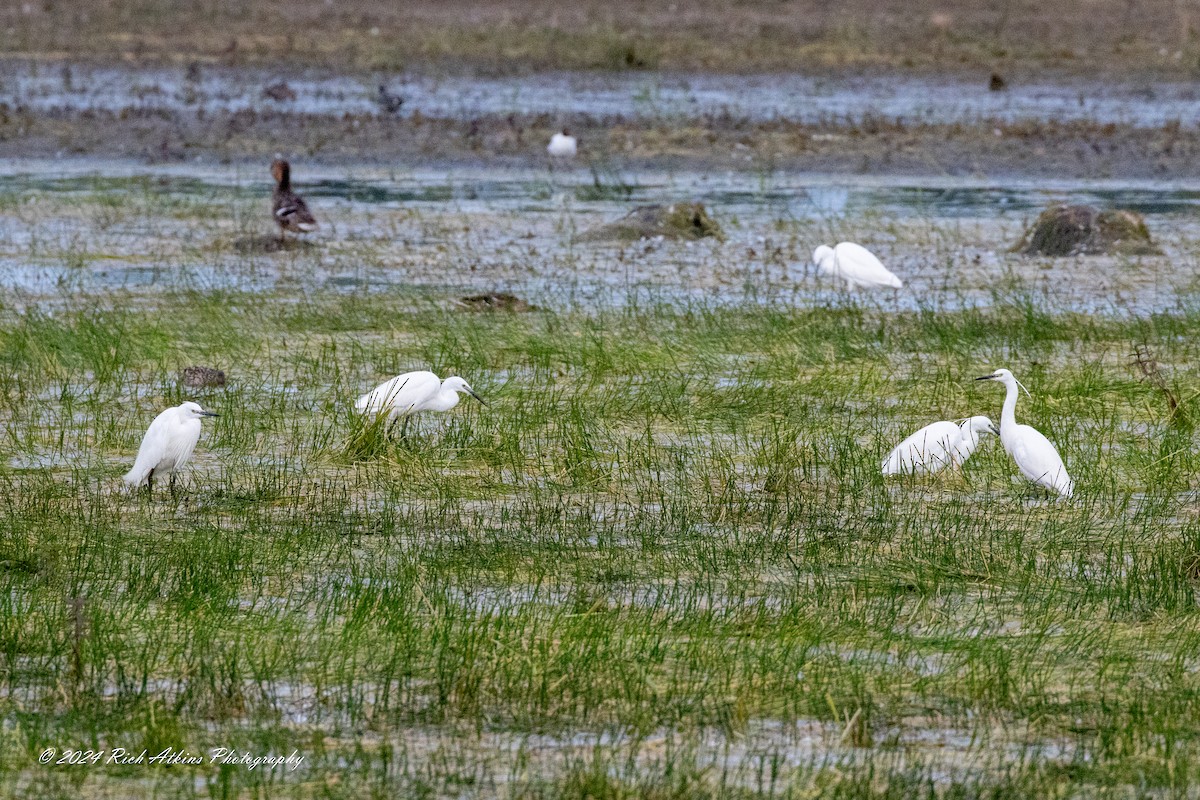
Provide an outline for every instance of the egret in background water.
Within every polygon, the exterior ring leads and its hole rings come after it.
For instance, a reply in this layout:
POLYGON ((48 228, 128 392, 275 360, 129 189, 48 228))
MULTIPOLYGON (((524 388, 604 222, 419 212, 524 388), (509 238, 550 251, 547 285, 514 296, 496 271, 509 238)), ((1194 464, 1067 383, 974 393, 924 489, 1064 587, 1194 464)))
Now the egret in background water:
POLYGON ((460 392, 468 393, 481 403, 487 405, 462 377, 452 376, 443 381, 431 371, 415 371, 400 375, 385 382, 358 399, 355 408, 360 412, 377 417, 385 413, 390 421, 389 434, 398 419, 405 418, 405 426, 409 417, 423 411, 445 412, 458 405, 460 392))
POLYGON ((822 274, 838 280, 844 280, 850 290, 857 288, 902 288, 903 284, 901 280, 884 266, 877 257, 864 247, 850 242, 842 242, 833 247, 822 245, 815 249, 812 256, 813 262, 822 274))
POLYGON ((1031 426, 1018 424, 1015 418, 1015 408, 1019 392, 1018 387, 1023 388, 1008 369, 998 369, 992 374, 977 378, 978 381, 989 380, 1001 381, 1007 389, 1003 406, 1000 429, 1000 438, 1005 449, 1016 463, 1021 473, 1029 480, 1064 497, 1072 497, 1073 483, 1057 450, 1045 436, 1031 426))
POLYGON ((901 442, 882 463, 883 475, 934 473, 951 464, 961 466, 978 447, 981 435, 990 433, 998 434, 999 430, 987 416, 973 416, 959 423, 948 421, 935 422, 919 430, 901 442))
POLYGON ((170 489, 174 492, 175 472, 189 460, 199 439, 202 417, 215 417, 220 415, 205 410, 197 403, 189 401, 163 411, 151 423, 142 441, 133 467, 124 477, 124 481, 135 489, 145 484, 152 493, 154 478, 170 474, 170 489))
POLYGON ((561 133, 554 133, 547 148, 547 152, 554 157, 562 157, 567 158, 576 156, 577 150, 577 141, 575 137, 570 135, 568 129, 564 128, 561 133))

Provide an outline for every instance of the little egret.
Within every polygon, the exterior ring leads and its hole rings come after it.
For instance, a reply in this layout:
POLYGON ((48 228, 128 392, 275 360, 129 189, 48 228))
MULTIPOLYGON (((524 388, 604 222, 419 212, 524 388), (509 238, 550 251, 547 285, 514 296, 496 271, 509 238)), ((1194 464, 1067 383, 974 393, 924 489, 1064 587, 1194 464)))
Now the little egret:
POLYGON ((822 274, 838 280, 844 280, 850 290, 857 288, 902 288, 903 282, 885 267, 874 254, 860 245, 849 242, 842 242, 831 248, 823 244, 814 250, 812 260, 822 274))
POLYGON ((135 489, 145 484, 152 493, 154 478, 170 474, 170 488, 174 490, 175 472, 189 460, 198 441, 201 431, 201 418, 220 416, 213 412, 206 411, 197 403, 189 401, 163 411, 151 423, 142 441, 133 467, 124 477, 124 481, 135 489))
POLYGON ((357 400, 355 408, 360 412, 378 417, 385 413, 390 421, 389 432, 399 418, 404 418, 407 426, 407 419, 413 415, 426 411, 445 412, 458 405, 460 392, 466 392, 483 404, 487 405, 462 377, 452 376, 443 381, 431 371, 415 371, 400 375, 385 382, 357 400))
POLYGON ((564 128, 561 133, 554 133, 547 148, 549 155, 556 157, 572 157, 576 155, 577 151, 577 141, 575 137, 570 135, 568 129, 564 128))
POLYGON ((277 183, 273 193, 273 215, 280 228, 280 241, 283 241, 286 230, 298 233, 309 233, 317 227, 317 221, 302 198, 291 190, 290 175, 290 166, 287 161, 277 157, 271 165, 271 173, 277 183))
POLYGON ((1023 388, 1008 369, 998 369, 992 374, 979 377, 977 381, 990 380, 1000 381, 1006 388, 1006 397, 1003 405, 1000 429, 1000 438, 1005 449, 1016 463, 1021 473, 1029 480, 1064 497, 1071 497, 1073 490, 1073 481, 1067 473, 1063 460, 1054 446, 1045 436, 1031 426, 1018 424, 1015 419, 1015 408, 1019 392, 1018 387, 1023 388))
POLYGON ((973 416, 959 423, 947 421, 936 422, 926 426, 903 440, 882 463, 883 475, 934 473, 951 464, 961 466, 978 447, 981 435, 989 433, 996 434, 1000 432, 987 416, 973 416))

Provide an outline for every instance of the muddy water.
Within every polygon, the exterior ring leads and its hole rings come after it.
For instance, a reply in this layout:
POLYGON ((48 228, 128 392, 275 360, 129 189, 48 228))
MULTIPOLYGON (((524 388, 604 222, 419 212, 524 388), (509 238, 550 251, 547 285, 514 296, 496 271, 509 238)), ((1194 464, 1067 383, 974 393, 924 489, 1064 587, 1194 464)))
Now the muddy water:
POLYGON ((562 73, 509 77, 435 77, 418 75, 348 76, 299 71, 275 72, 263 69, 203 67, 190 75, 182 68, 60 66, 17 61, 0 63, 0 101, 36 112, 122 111, 233 112, 250 109, 334 116, 385 113, 375 100, 381 81, 406 100, 400 113, 446 118, 469 118, 487 114, 529 113, 557 116, 568 122, 571 116, 646 118, 695 118, 725 115, 757 122, 781 119, 806 123, 857 124, 868 118, 919 124, 985 121, 1090 121, 1156 127, 1177 120, 1186 125, 1200 121, 1200 89, 1191 83, 1105 83, 1084 81, 1015 83, 1006 91, 988 92, 983 71, 976 80, 874 76, 812 77, 792 74, 760 76, 562 73), (296 97, 279 100, 264 98, 263 89, 284 79, 296 97))
POLYGON ((65 162, 0 164, 0 200, 11 210, 0 216, 0 285, 19 302, 41 302, 73 292, 125 291, 140 294, 183 288, 282 292, 420 289, 447 302, 464 293, 507 291, 548 307, 592 307, 648 300, 672 302, 756 302, 795 305, 858 302, 892 308, 946 309, 1017 302, 1092 313, 1142 314, 1193 305, 1200 271, 1197 248, 1200 186, 1099 183, 1033 184, 734 173, 612 174, 597 180, 583 168, 543 170, 358 171, 307 167, 295 177, 323 223, 306 245, 279 251, 270 246, 269 187, 260 168, 156 168, 83 159, 65 162), (1165 255, 1139 258, 1021 258, 1007 252, 1040 208, 1060 199, 1143 212, 1165 255), (577 234, 621 216, 636 204, 696 198, 706 203, 727 233, 727 241, 582 243, 577 234), (906 283, 904 291, 849 297, 816 278, 807 262, 813 246, 847 238, 874 249, 906 283))

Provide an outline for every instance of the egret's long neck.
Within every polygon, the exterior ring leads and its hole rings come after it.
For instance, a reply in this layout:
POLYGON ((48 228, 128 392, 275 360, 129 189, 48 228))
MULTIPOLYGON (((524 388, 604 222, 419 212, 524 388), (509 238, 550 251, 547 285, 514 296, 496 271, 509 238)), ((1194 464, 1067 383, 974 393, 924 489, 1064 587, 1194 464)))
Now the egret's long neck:
POLYGON ((971 427, 971 422, 965 422, 960 427, 959 440, 961 445, 965 446, 969 451, 973 451, 978 445, 979 433, 971 427))
POLYGON ((443 385, 436 396, 433 410, 440 411, 448 411, 458 404, 459 400, 459 396, 458 392, 443 385))
POLYGON ((1001 430, 1014 428, 1017 424, 1015 418, 1015 408, 1019 392, 1018 386, 1014 378, 1010 378, 1005 384, 1006 388, 1006 395, 1002 409, 1001 424, 1001 430))

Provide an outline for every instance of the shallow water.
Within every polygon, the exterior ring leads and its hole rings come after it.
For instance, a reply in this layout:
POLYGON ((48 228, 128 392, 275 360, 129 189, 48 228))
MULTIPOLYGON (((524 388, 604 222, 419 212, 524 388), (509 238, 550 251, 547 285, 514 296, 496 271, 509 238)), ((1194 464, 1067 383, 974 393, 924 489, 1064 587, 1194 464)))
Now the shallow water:
POLYGON ((0 201, 12 205, 13 213, 0 216, 0 282, 11 294, 35 301, 74 292, 130 291, 137 295, 184 288, 260 292, 320 288, 343 291, 421 287, 448 300, 465 293, 508 291, 541 305, 584 308, 633 302, 757 302, 796 305, 855 302, 910 309, 948 309, 1035 300, 1061 310, 1140 314, 1176 308, 1191 295, 1198 275, 1196 206, 1200 206, 1200 186, 1072 182, 1037 185, 1030 182, 849 178, 787 174, 720 173, 627 174, 607 176, 598 192, 593 176, 581 168, 552 171, 454 168, 388 174, 375 169, 350 173, 308 167, 296 177, 324 225, 304 246, 275 253, 262 248, 273 232, 265 210, 270 188, 261 169, 174 166, 151 173, 133 164, 85 160, 12 165, 0 182, 0 201), (1007 252, 1039 209, 1059 200, 1139 210, 1165 253, 1162 257, 1026 259, 1007 252), (727 242, 646 241, 627 244, 581 242, 577 234, 619 217, 636 205, 681 199, 701 199, 725 229, 727 242), (816 278, 807 262, 813 246, 845 239, 862 241, 907 282, 904 291, 848 296, 816 278))
POLYGON ((381 81, 406 100, 400 113, 445 118, 469 118, 490 114, 521 113, 578 116, 681 119, 725 116, 756 121, 787 120, 796 122, 856 124, 873 118, 910 124, 992 121, 1089 121, 1157 127, 1176 120, 1189 125, 1200 119, 1200 91, 1193 84, 1134 82, 1116 85, 1092 81, 1013 83, 1007 91, 988 92, 986 72, 974 80, 882 76, 816 77, 801 75, 701 75, 554 73, 508 77, 436 77, 417 75, 359 77, 251 68, 203 67, 194 80, 181 68, 50 66, 33 62, 0 63, 0 101, 39 112, 153 110, 197 112, 284 111, 316 115, 383 114, 375 99, 381 81), (296 99, 278 101, 263 97, 263 89, 285 78, 296 99))

